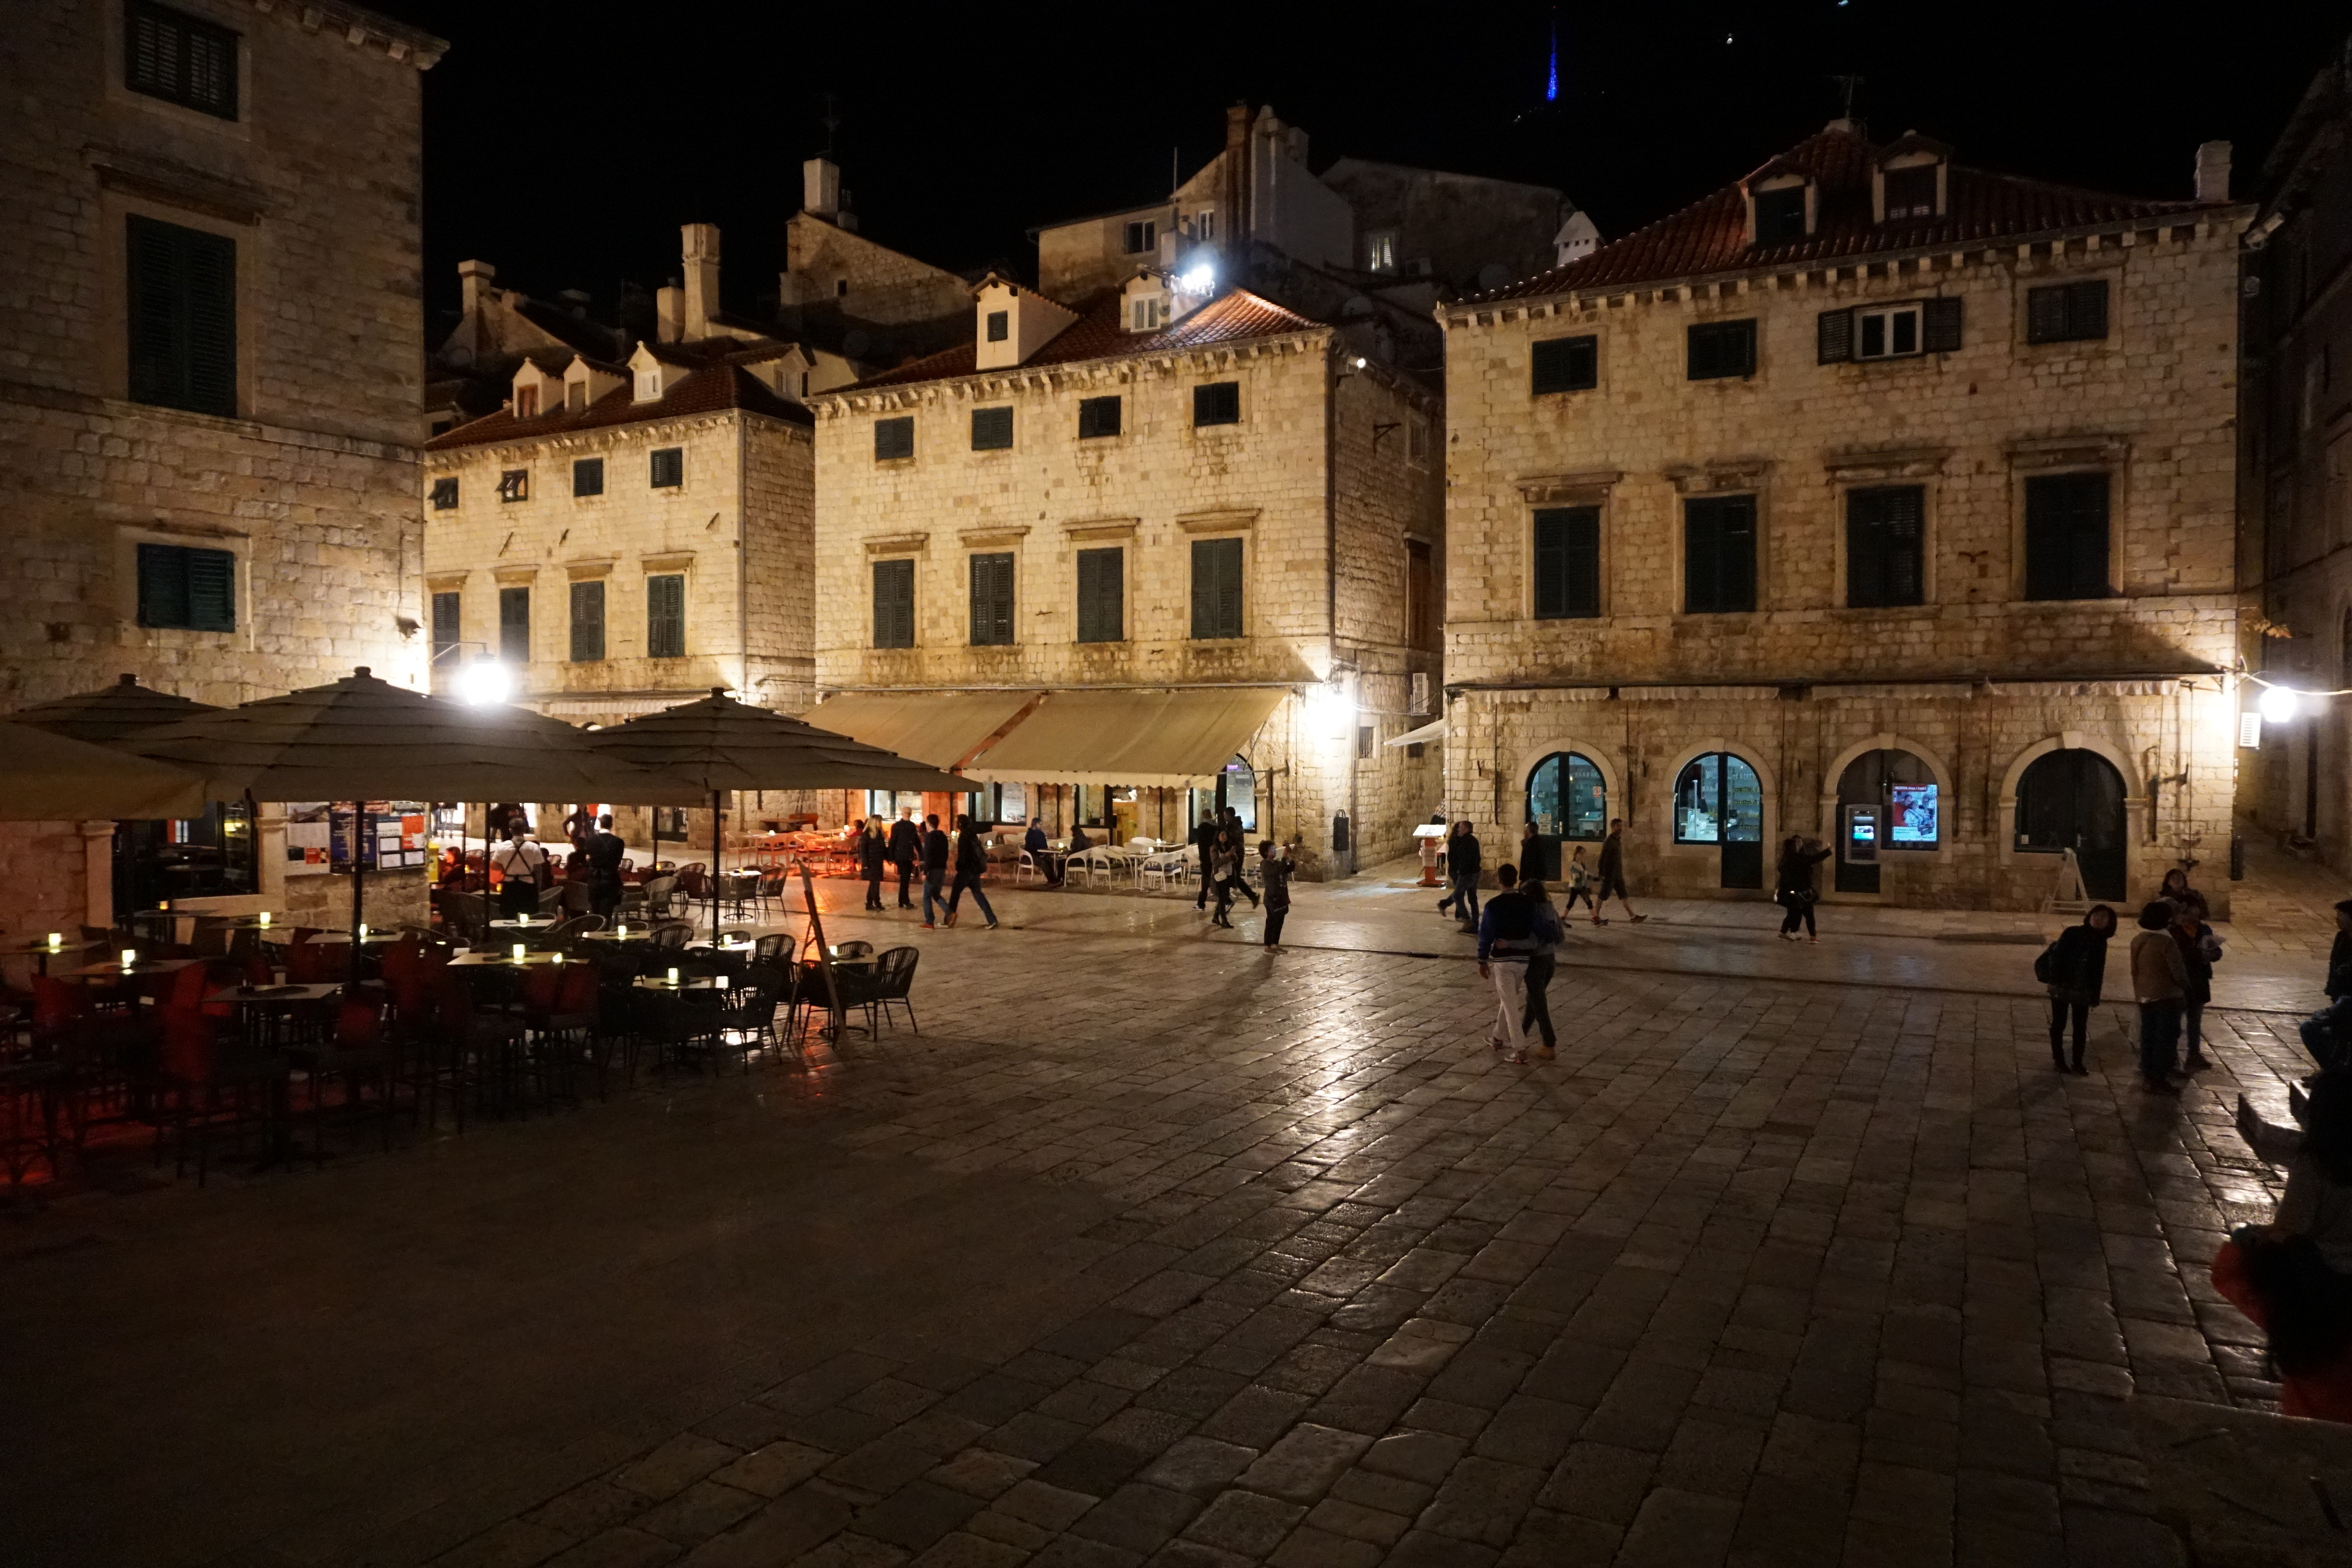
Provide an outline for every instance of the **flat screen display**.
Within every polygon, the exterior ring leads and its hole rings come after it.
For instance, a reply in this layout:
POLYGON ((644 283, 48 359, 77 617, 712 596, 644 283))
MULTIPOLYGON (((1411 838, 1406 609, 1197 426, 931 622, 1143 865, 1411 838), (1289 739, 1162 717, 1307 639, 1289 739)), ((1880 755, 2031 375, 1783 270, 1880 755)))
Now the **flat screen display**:
POLYGON ((1934 785, 1896 785, 1889 786, 1892 822, 1889 841, 1897 846, 1931 847, 1939 841, 1937 787, 1934 785))

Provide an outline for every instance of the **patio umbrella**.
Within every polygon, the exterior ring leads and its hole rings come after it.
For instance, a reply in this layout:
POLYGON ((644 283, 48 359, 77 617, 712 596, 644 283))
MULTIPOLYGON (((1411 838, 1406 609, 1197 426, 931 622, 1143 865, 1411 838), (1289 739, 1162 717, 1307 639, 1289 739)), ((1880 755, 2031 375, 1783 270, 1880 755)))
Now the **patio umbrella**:
POLYGON ((716 877, 721 862, 720 797, 730 791, 769 789, 877 789, 961 792, 974 788, 970 780, 783 715, 737 701, 715 686, 709 697, 651 713, 587 736, 593 747, 668 779, 691 783, 710 797, 713 812, 713 933, 719 928, 716 877))
POLYGON ((138 733, 222 709, 140 685, 135 674, 122 674, 114 685, 37 705, 9 716, 11 722, 29 725, 79 740, 104 746, 138 733))
MULTIPOLYGON (((570 798, 677 799, 680 786, 655 779, 586 746, 581 732, 518 709, 467 706, 393 685, 361 667, 341 680, 195 717, 130 737, 125 747, 142 756, 201 770, 215 788, 269 800, 351 800, 361 816, 367 800, 387 798, 452 801, 570 798)), ((352 925, 355 963, 363 894, 363 862, 354 843, 352 925)))
POLYGON ((204 775, 186 768, 153 761, 20 723, 0 722, 0 820, 32 821, 184 818, 202 814, 212 796, 204 775))

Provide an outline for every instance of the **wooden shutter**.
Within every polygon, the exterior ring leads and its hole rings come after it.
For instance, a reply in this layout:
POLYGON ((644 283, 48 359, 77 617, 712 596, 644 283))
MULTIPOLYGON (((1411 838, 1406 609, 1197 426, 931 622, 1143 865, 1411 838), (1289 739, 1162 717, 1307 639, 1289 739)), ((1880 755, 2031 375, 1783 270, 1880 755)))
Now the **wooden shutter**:
POLYGON ((1591 389, 1597 385, 1597 336, 1589 334, 1535 342, 1531 350, 1531 392, 1535 395, 1591 389))
POLYGON ((1923 300, 1923 350, 1931 353, 1955 351, 1961 346, 1963 303, 1958 297, 1936 297, 1923 300))
POLYGON ((2103 340, 2108 335, 2108 283, 2103 279, 2072 283, 2065 290, 2068 336, 2077 340, 2103 340))
POLYGON ((575 581, 570 585, 571 654, 572 662, 594 662, 605 658, 605 583, 602 580, 575 581))
POLYGON ((1010 645, 1013 641, 1013 555, 1006 553, 976 554, 969 558, 970 591, 970 643, 976 646, 1010 645))
POLYGON ((1195 427, 1237 423, 1241 417, 1238 382, 1219 382, 1195 385, 1193 422, 1195 427))
POLYGON ((1539 509, 1535 515, 1536 592, 1535 613, 1538 619, 1586 618, 1599 615, 1599 508, 1595 507, 1539 509))
POLYGON ((1853 313, 1850 308, 1821 312, 1817 319, 1817 363, 1849 362, 1853 359, 1853 313))
POLYGON ((500 632, 500 657, 509 663, 526 664, 530 661, 530 590, 526 587, 509 587, 499 589, 500 632))
POLYGON ((237 116, 237 34, 166 7, 134 3, 125 7, 125 84, 132 89, 233 120, 237 116))
POLYGON ((650 487, 676 487, 682 485, 683 466, 682 448, 655 449, 650 455, 650 487))
POLYGON ((1110 548, 1077 551, 1078 641, 1084 643, 1123 641, 1123 549, 1110 548))
POLYGON ((196 631, 232 632, 236 629, 234 586, 234 554, 226 550, 189 549, 181 551, 186 575, 188 615, 186 624, 196 631))
POLYGON ((1855 608, 1914 605, 1922 602, 1924 488, 1917 486, 1886 486, 1849 491, 1847 509, 1848 606, 1855 608))
POLYGON ((462 595, 457 591, 442 591, 432 594, 432 625, 433 653, 436 658, 459 642, 461 632, 462 595))
POLYGON ((576 459, 572 465, 572 491, 575 497, 594 497, 604 493, 604 461, 601 458, 576 459))
POLYGON ((2106 597, 2112 591, 2108 575, 2109 522, 2109 476, 2104 473, 2033 476, 2026 481, 2026 598, 2033 600, 2066 600, 2106 597))
POLYGON ((1238 638, 1243 635, 1243 573, 1244 542, 1238 538, 1195 540, 1192 547, 1192 636, 1196 639, 1238 638))
POLYGON ((912 457, 914 445, 912 415, 877 420, 874 428, 876 461, 894 460, 912 457))
POLYGON ((914 561, 908 559, 877 561, 873 566, 874 599, 874 645, 878 648, 911 648, 914 644, 914 561))
POLYGON ((1754 610, 1756 602, 1755 497, 1743 496, 1698 498, 1685 503, 1685 613, 1742 612, 1754 610))
POLYGON ((1117 395, 1083 399, 1079 405, 1079 437, 1088 439, 1117 436, 1122 430, 1122 399, 1117 395))
POLYGON ((236 413, 235 242, 221 236, 133 215, 127 220, 128 392, 133 401, 221 415, 236 413))
POLYGON ((1010 406, 973 409, 971 415, 971 450, 1009 450, 1013 445, 1013 411, 1010 406))
POLYGON ((661 658, 685 657, 687 648, 683 574, 665 573, 647 577, 648 656, 661 658))
POLYGON ((184 627, 188 622, 187 583, 180 547, 142 543, 137 548, 138 599, 138 622, 143 627, 159 628, 184 627))

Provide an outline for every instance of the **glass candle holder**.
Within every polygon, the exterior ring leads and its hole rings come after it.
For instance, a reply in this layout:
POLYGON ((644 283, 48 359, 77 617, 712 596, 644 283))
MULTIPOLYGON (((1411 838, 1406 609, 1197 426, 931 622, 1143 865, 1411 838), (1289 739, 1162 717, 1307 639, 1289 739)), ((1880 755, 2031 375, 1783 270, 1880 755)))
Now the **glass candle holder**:
POLYGON ((669 967, 667 971, 667 983, 674 985, 677 983, 679 975, 678 969, 675 967, 669 967))
POLYGON ((120 958, 122 968, 127 971, 134 966, 137 956, 136 948, 120 949, 120 958))
POLYGON ((520 962, 525 958, 526 947, 524 944, 517 943, 512 946, 511 952, 513 959, 517 962, 520 962))

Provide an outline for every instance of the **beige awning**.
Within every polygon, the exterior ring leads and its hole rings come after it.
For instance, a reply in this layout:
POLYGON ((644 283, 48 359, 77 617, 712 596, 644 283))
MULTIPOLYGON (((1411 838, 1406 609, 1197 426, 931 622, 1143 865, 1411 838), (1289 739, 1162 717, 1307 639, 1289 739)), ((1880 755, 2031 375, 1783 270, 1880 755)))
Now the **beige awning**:
POLYGON ((959 771, 967 777, 986 781, 1060 784, 1097 783, 1156 787, 1208 787, 1288 695, 1286 687, 1249 687, 1153 691, 1079 689, 1053 692, 1007 735, 959 771))
POLYGON ((806 723, 939 768, 953 769, 1009 724, 1038 694, 1033 691, 853 693, 837 695, 798 716, 806 723))
POLYGON ((1399 747, 1420 744, 1429 744, 1442 740, 1446 733, 1447 722, 1444 717, 1402 734, 1383 743, 1388 747, 1399 747))

